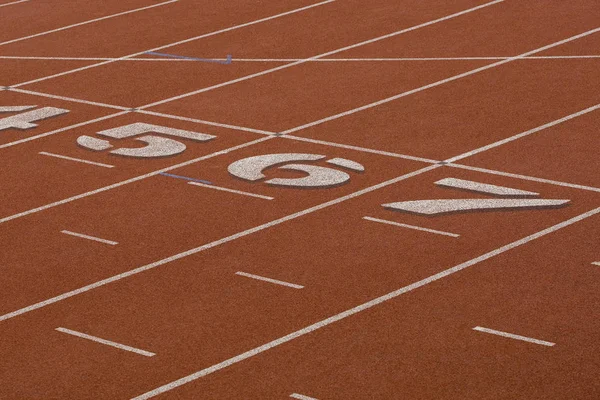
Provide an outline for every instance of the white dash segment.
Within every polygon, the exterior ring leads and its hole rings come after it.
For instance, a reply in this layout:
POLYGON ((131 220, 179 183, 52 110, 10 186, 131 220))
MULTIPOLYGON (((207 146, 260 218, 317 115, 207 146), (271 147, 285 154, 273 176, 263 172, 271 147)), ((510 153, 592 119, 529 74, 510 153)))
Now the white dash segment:
POLYGON ((118 242, 100 238, 83 234, 70 231, 66 230, 62 230, 61 233, 77 237, 95 241, 100 242, 106 244, 113 245, 113 246, 118 244, 118 242))
POLYGON ((598 262, 592 262, 593 265, 600 266, 600 261, 598 262))
POLYGON ((318 399, 300 394, 294 393, 288 397, 300 400, 318 400, 318 399))
POLYGON ((289 287, 296 289, 303 289, 304 287, 305 286, 290 283, 288 282, 282 281, 256 275, 238 271, 235 275, 243 276, 254 279, 264 281, 271 283, 289 287))
POLYGON ((107 340, 83 333, 75 331, 62 327, 59 327, 55 329, 57 331, 92 341, 114 347, 123 350, 149 357, 155 356, 156 354, 151 352, 139 349, 118 343, 107 340))
POLYGON ((448 232, 430 229, 412 225, 405 224, 387 220, 366 216, 362 218, 369 221, 376 222, 396 226, 411 229, 432 233, 442 235, 453 237, 459 237, 461 235, 448 232))
POLYGON ((472 329, 477 331, 496 335, 504 337, 523 341, 540 345, 548 346, 550 347, 555 345, 555 343, 537 339, 532 338, 500 331, 482 327, 477 326, 472 329))
POLYGON ((112 165, 95 162, 71 157, 52 153, 46 152, 39 152, 39 154, 53 157, 72 161, 88 164, 107 168, 113 168, 114 166, 112 165))
POLYGON ((198 182, 188 182, 188 184, 218 190, 234 193, 248 196, 253 197, 260 198, 268 200, 273 200, 274 198, 272 197, 256 194, 237 190, 226 188, 205 184, 198 182))

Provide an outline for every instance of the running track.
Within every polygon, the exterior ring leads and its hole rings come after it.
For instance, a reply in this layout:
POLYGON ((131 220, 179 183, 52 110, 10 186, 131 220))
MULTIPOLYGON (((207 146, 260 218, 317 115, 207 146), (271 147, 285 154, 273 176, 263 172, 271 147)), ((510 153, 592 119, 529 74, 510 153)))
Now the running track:
POLYGON ((154 0, 108 1, 5 0, 0 7, 0 257, 2 292, 0 304, 0 398, 7 399, 593 399, 599 398, 600 216, 600 9, 596 0, 569 2, 401 0, 314 0, 232 1, 154 0), (455 212, 425 215, 424 200, 447 200, 455 212), (295 161, 280 160, 256 169, 251 158, 271 154, 295 155, 295 161), (143 124, 151 129, 122 138, 101 133, 143 124), (298 155, 320 155, 318 159, 297 159, 298 155), (244 176, 265 172, 257 181, 244 176), (55 112, 32 120, 28 115, 55 112), (480 206, 496 201, 493 211, 480 206))

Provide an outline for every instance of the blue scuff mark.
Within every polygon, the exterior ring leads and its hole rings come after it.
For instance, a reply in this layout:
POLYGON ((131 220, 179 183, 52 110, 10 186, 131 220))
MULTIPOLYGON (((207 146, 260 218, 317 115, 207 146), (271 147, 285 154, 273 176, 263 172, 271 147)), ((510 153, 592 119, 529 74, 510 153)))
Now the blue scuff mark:
POLYGON ((146 54, 158 56, 171 58, 182 59, 197 61, 214 63, 225 64, 231 64, 232 62, 232 55, 227 55, 227 57, 225 61, 214 59, 210 59, 190 57, 170 54, 164 53, 154 52, 150 51, 145 53, 146 54))
POLYGON ((212 182, 207 181, 179 175, 171 174, 163 172, 162 172, 158 174, 173 178, 181 179, 190 181, 202 183, 210 185, 212 185, 212 182))

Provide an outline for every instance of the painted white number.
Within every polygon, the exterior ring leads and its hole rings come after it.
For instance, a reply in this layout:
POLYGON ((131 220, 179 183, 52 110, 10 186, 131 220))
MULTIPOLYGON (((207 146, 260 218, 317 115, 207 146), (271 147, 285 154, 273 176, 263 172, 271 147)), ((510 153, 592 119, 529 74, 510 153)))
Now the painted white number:
POLYGON ((439 186, 476 192, 498 197, 510 197, 506 199, 445 199, 409 201, 381 204, 385 208, 396 211, 401 211, 425 215, 436 215, 457 212, 462 212, 486 210, 501 210, 534 209, 560 207, 568 204, 571 200, 539 199, 533 199, 525 197, 538 197, 539 193, 525 191, 517 189, 452 178, 446 178, 434 183, 439 186))
MULTIPOLYGON (((98 134, 106 137, 118 139, 128 138, 148 133, 157 133, 165 135, 178 137, 199 142, 205 142, 213 139, 217 136, 144 123, 134 123, 128 125, 98 132, 98 134)), ((145 158, 163 157, 170 156, 182 153, 186 148, 185 144, 172 139, 154 135, 144 135, 135 139, 147 143, 147 145, 140 148, 119 148, 109 152, 113 154, 130 157, 145 158)), ((107 140, 83 135, 77 138, 77 143, 81 146, 91 150, 98 151, 106 150, 114 146, 107 140)))
POLYGON ((69 110, 51 107, 45 107, 33 110, 37 106, 33 105, 34 106, 0 106, 0 113, 17 112, 21 113, 0 119, 0 131, 13 128, 15 129, 24 130, 34 128, 38 126, 34 121, 38 121, 60 115, 68 113, 69 110))
MULTIPOLYGON (((245 180, 252 181, 259 181, 266 177, 262 171, 268 168, 283 164, 277 168, 281 169, 305 172, 307 176, 299 178, 275 178, 264 181, 269 185, 303 188, 323 188, 337 186, 345 183, 350 179, 350 175, 336 169, 325 167, 305 164, 287 163, 298 161, 315 161, 327 158, 322 155, 294 153, 284 153, 282 154, 271 154, 249 157, 235 162, 228 166, 228 170, 232 175, 245 180)), ((360 172, 364 171, 364 167, 359 163, 349 160, 341 158, 334 158, 325 162, 336 166, 360 172)))

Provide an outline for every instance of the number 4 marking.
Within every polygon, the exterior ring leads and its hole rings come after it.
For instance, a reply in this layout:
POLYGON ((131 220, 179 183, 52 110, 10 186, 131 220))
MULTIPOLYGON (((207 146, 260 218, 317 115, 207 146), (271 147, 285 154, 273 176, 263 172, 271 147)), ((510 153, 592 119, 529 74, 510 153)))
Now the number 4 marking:
POLYGON ((34 121, 38 121, 60 115, 68 113, 69 110, 51 107, 44 107, 39 109, 31 110, 37 106, 0 106, 0 112, 4 113, 7 112, 22 112, 19 114, 0 119, 0 131, 12 128, 22 130, 34 128, 38 126, 34 121))

